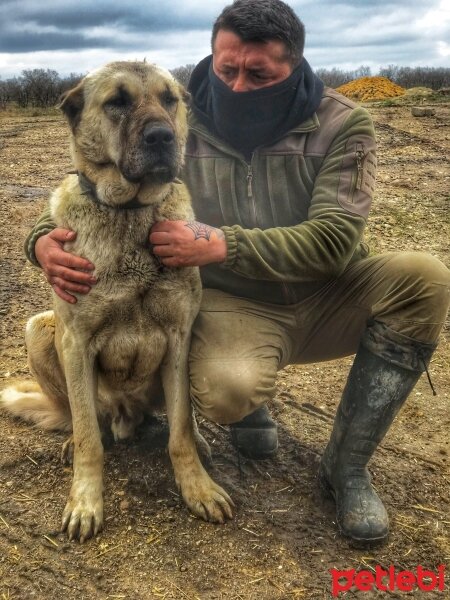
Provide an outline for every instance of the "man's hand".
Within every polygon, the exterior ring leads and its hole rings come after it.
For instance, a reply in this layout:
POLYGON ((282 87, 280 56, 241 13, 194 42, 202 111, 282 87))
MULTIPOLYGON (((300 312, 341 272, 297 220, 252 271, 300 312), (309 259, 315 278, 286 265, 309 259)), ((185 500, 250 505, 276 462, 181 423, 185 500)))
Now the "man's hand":
POLYGON ((70 303, 76 303, 76 297, 68 292, 74 292, 82 294, 87 294, 96 281, 91 272, 95 267, 87 260, 72 254, 64 250, 64 243, 76 239, 76 232, 61 228, 56 228, 51 232, 40 237, 35 244, 35 255, 44 272, 45 276, 55 292, 60 298, 70 303))
POLYGON ((164 221, 157 223, 152 227, 149 238, 152 245, 154 254, 160 259, 163 265, 170 267, 201 266, 211 263, 218 263, 226 261, 227 249, 224 233, 219 229, 196 221, 189 222, 185 221, 164 221))

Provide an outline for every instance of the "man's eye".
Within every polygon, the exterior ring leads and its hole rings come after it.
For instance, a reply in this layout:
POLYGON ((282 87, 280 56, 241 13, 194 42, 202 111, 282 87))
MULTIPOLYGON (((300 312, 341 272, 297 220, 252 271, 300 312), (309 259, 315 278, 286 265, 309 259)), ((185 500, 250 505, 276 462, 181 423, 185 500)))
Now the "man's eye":
POLYGON ((266 81, 270 78, 264 73, 254 72, 253 74, 252 72, 252 76, 255 80, 262 81, 266 81))

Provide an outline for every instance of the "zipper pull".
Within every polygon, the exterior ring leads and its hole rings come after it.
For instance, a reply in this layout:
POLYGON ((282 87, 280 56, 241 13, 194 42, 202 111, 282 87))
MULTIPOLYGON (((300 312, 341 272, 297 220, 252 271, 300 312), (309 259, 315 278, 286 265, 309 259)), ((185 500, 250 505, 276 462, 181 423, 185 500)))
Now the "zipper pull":
POLYGON ((361 143, 357 143, 355 152, 357 165, 357 174, 356 189, 360 190, 362 186, 363 174, 363 167, 364 151, 364 147, 361 143))
POLYGON ((253 173, 251 164, 248 165, 247 180, 247 190, 248 198, 251 198, 253 194, 252 193, 252 185, 253 173))

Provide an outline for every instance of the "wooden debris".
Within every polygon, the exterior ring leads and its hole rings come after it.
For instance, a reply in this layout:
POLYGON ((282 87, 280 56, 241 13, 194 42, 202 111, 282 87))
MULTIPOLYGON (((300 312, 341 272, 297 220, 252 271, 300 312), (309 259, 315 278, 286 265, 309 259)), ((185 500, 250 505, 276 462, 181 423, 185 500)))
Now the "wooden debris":
POLYGON ((44 534, 43 537, 49 542, 57 548, 60 546, 52 539, 48 536, 44 534))

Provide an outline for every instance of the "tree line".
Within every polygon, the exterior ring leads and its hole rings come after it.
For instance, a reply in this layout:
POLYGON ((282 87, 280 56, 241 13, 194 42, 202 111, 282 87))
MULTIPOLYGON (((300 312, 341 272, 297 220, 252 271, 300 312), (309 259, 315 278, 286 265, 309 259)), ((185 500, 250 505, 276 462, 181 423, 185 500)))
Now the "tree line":
POLYGON ((21 76, 12 78, 5 80, 0 80, 0 107, 5 107, 7 104, 14 103, 21 108, 34 107, 45 108, 55 106, 63 93, 76 85, 84 75, 73 73, 63 78, 54 70, 46 69, 33 69, 31 70, 23 70, 21 76))
MULTIPOLYGON (((376 75, 386 77, 396 84, 404 88, 425 87, 436 90, 450 86, 450 68, 440 67, 405 67, 392 64, 386 67, 382 67, 376 75)), ((361 66, 353 71, 345 71, 337 68, 329 69, 317 69, 315 72, 324 82, 329 87, 336 88, 342 85, 359 78, 373 76, 370 67, 366 66, 361 66)))
MULTIPOLYGON (((62 78, 56 71, 48 69, 31 69, 22 71, 21 76, 4 80, 0 79, 0 107, 4 107, 8 104, 13 103, 22 108, 31 107, 45 108, 55 106, 58 102, 61 94, 75 86, 84 75, 74 73, 62 78)), ((390 65, 380 69, 377 75, 386 77, 395 83, 405 88, 418 87, 427 87, 435 90, 445 87, 450 87, 450 68, 438 67, 405 67, 394 65, 390 65)), ((372 75, 370 67, 362 65, 356 70, 344 70, 336 68, 328 69, 317 69, 316 74, 324 81, 325 85, 336 88, 355 79, 372 75)), ((171 70, 172 74, 186 87, 195 64, 188 64, 171 70)))
MULTIPOLYGON (((392 64, 386 67, 383 67, 374 75, 386 77, 395 83, 405 88, 420 87, 425 87, 437 90, 441 88, 450 87, 450 68, 440 67, 405 67, 392 64)), ((326 86, 336 88, 342 85, 359 78, 372 76, 372 72, 369 66, 363 65, 354 70, 344 70, 336 68, 328 69, 316 69, 315 72, 322 80, 326 86)), ((188 64, 170 71, 183 85, 187 86, 190 77, 195 65, 193 64, 188 64)))

